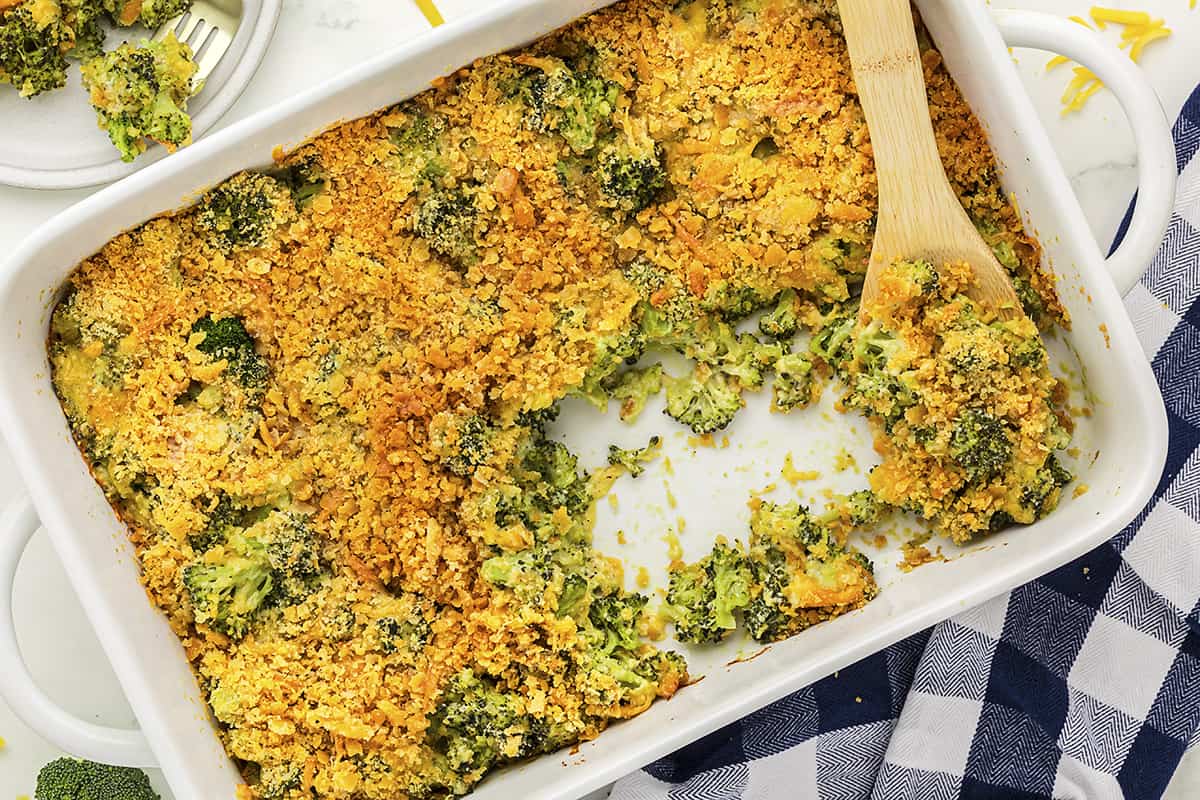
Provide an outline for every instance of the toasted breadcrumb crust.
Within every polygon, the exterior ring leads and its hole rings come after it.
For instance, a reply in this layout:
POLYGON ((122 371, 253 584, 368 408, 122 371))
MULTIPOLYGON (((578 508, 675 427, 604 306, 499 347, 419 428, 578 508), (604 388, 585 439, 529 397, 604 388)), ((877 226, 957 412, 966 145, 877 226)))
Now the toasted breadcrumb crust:
MULTIPOLYGON (((54 383, 88 463, 131 532, 147 590, 180 638, 221 727, 227 750, 246 767, 246 797, 266 798, 262 776, 297 766, 276 797, 350 800, 430 796, 457 790, 428 739, 430 719, 452 679, 466 670, 487 675, 521 699, 523 713, 554 720, 582 740, 674 693, 687 674, 668 673, 652 693, 616 702, 612 691, 583 682, 574 666, 582 644, 573 620, 538 611, 480 578, 480 562, 496 547, 521 547, 480 512, 481 500, 509 467, 517 439, 498 437, 492 459, 464 478, 440 461, 441 420, 476 410, 510 423, 521 411, 546 408, 580 383, 601 337, 626 327, 638 297, 618 268, 640 256, 669 271, 697 298, 720 279, 798 290, 803 324, 816 327, 830 306, 851 300, 864 272, 877 199, 871 148, 832 0, 627 0, 575 23, 520 52, 483 58, 405 104, 339 125, 279 160, 281 167, 314 158, 324 170, 324 189, 298 208, 281 202, 265 242, 229 249, 193 208, 158 218, 115 238, 74 271, 51 330, 54 383), (285 508, 307 515, 318 532, 331 577, 239 641, 196 623, 181 577, 221 493, 254 507, 285 508), (585 50, 603 78, 619 87, 611 126, 628 139, 660 144, 670 184, 649 207, 637 212, 599 204, 588 175, 573 181, 561 175, 575 154, 561 137, 531 128, 523 104, 508 93, 515 71, 585 50), (450 259, 414 233, 424 178, 396 153, 395 133, 425 113, 446 121, 438 142, 442 189, 470 191, 476 212, 473 251, 450 259), (193 325, 204 318, 240 317, 270 372, 265 388, 252 391, 228 379, 228 363, 207 357, 193 325), (429 622, 429 642, 418 651, 382 652, 376 620, 415 615, 429 622), (216 396, 193 387, 219 385, 216 396)), ((969 212, 1044 308, 1043 324, 1066 323, 1049 275, 1038 270, 1039 251, 1001 191, 986 138, 928 42, 923 56, 937 138, 950 177, 969 212)))

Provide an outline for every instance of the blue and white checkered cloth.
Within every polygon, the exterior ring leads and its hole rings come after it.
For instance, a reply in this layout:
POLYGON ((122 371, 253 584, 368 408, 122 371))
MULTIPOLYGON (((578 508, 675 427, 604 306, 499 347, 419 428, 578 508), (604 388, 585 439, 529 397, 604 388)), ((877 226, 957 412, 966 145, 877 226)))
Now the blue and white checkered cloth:
POLYGON ((1125 301, 1165 397, 1170 426, 1170 451, 1155 497, 1131 525, 1106 544, 1058 570, 872 656, 708 736, 617 783, 612 800, 774 800, 778 798, 943 800, 947 798, 1010 798, 1088 800, 1160 798, 1187 746, 1200 742, 1200 156, 1200 93, 1197 89, 1174 128, 1182 185, 1168 235, 1147 274, 1125 301))

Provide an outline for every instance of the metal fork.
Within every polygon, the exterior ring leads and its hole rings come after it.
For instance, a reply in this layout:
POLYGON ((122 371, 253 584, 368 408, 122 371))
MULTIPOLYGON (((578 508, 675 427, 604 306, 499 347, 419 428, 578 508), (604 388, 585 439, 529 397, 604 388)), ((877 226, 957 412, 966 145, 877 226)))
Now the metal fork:
POLYGON ((193 81, 198 88, 213 71, 230 46, 242 18, 243 6, 241 0, 196 0, 188 11, 164 23, 154 32, 152 39, 156 41, 163 40, 173 30, 177 39, 191 47, 197 68, 193 81))

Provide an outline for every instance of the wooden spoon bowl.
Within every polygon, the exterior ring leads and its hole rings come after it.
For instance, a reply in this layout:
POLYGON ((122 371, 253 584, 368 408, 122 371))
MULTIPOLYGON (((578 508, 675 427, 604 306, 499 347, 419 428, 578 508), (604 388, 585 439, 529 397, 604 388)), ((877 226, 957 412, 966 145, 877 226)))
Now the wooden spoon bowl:
POLYGON ((859 318, 877 293, 880 271, 895 260, 927 260, 939 269, 947 263, 967 263, 974 272, 968 295, 1006 318, 1020 314, 1022 309, 1008 274, 970 220, 948 180, 940 158, 929 112, 923 70, 909 0, 839 0, 839 8, 857 90, 871 136, 878 183, 878 209, 876 229, 863 291, 859 318))

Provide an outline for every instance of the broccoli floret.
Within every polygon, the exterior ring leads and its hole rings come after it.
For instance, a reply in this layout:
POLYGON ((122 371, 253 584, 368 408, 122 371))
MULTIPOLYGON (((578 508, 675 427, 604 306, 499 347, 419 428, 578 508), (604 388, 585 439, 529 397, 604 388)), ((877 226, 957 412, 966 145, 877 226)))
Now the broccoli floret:
POLYGON ((276 228, 294 219, 296 212, 291 193, 285 185, 269 176, 254 172, 243 172, 232 177, 206 194, 199 206, 197 224, 210 233, 221 248, 228 251, 266 246, 276 228))
POLYGON ((288 188, 298 209, 304 208, 311 204, 312 200, 326 189, 329 179, 328 174, 324 166, 319 152, 313 147, 309 146, 300 150, 288 157, 283 166, 282 181, 288 188))
POLYGON ((432 635, 431 625, 418 606, 407 618, 384 617, 376 620, 381 650, 386 654, 393 654, 403 649, 412 654, 418 653, 425 647, 432 635))
POLYGON ((884 330, 876 321, 857 331, 852 348, 854 369, 850 391, 846 399, 847 405, 864 409, 879 416, 888 431, 901 418, 906 410, 917 404, 918 397, 903 375, 907 350, 903 342, 884 330))
POLYGON ((512 590, 522 602, 534 602, 544 597, 546 590, 558 570, 553 559, 553 552, 548 546, 538 545, 532 548, 491 557, 483 562, 480 569, 480 575, 491 584, 512 590))
POLYGON ((538 440, 526 444, 520 455, 520 468, 532 478, 522 481, 522 487, 526 489, 530 503, 535 509, 551 515, 559 508, 563 508, 572 517, 578 517, 587 511, 593 499, 588 483, 588 476, 578 472, 578 459, 561 443, 545 440, 538 440))
POLYGON ((989 413, 978 409, 967 409, 958 416, 952 431, 950 441, 950 455, 973 481, 986 481, 1000 473, 1009 462, 1012 454, 1012 444, 1004 423, 989 413))
POLYGON ((789 288, 780 293, 776 301, 776 308, 760 317, 758 324, 759 330, 766 336, 781 340, 791 338, 797 331, 799 326, 798 311, 798 299, 795 291, 789 288))
POLYGON ((65 23, 72 33, 72 46, 67 56, 77 59, 88 59, 99 55, 102 51, 105 37, 105 33, 100 23, 100 18, 104 11, 102 0, 64 0, 62 7, 65 23))
POLYGON ((159 800, 159 795, 153 790, 145 773, 138 769, 105 765, 84 760, 62 758, 45 765, 39 773, 35 793, 35 800, 159 800))
POLYGON ((673 279, 672 274, 646 258, 639 256, 622 268, 622 274, 642 299, 648 301, 663 289, 669 286, 674 290, 678 285, 678 281, 673 279))
POLYGON ((657 435, 651 437, 647 446, 640 448, 624 449, 613 445, 609 445, 608 464, 613 465, 619 465, 626 469, 632 477, 637 478, 645 469, 645 464, 657 457, 661 439, 657 435))
POLYGON ((663 382, 663 373, 661 365, 656 364, 649 368, 625 370, 617 375, 613 386, 609 393, 614 400, 618 401, 620 409, 619 414, 620 418, 625 421, 635 420, 643 410, 649 398, 662 390, 663 382))
POLYGON ((161 41, 142 40, 139 44, 124 43, 115 49, 87 60, 81 67, 82 80, 98 116, 98 124, 105 131, 125 162, 130 162, 147 149, 146 139, 160 143, 170 151, 191 143, 191 120, 186 111, 187 100, 194 93, 193 77, 197 70, 191 49, 171 32, 161 41))
POLYGON ((1047 362, 1047 355, 1044 345, 1039 337, 1015 337, 1009 348, 1009 353, 1012 363, 1019 367, 1027 368, 1035 371, 1044 368, 1047 362))
POLYGON ((1061 489, 1073 480, 1073 475, 1063 467, 1054 454, 1050 454, 1045 463, 1036 473, 1033 478, 1022 490, 1021 503, 1031 514, 1033 519, 1039 519, 1056 507, 1061 489))
POLYGON ((445 117, 414 104, 409 104, 401 108, 407 119, 400 127, 389 130, 389 139, 394 146, 406 171, 425 181, 430 181, 443 175, 446 169, 441 159, 442 149, 442 139, 448 127, 445 117))
POLYGON ((420 204, 416 215, 415 232, 427 242, 431 250, 447 259, 454 267, 463 268, 470 266, 478 256, 475 235, 477 212, 474 197, 459 189, 434 191, 420 204))
POLYGON ((261 521, 244 530, 229 533, 223 542, 213 547, 183 570, 183 585, 190 599, 196 621, 235 638, 244 636, 265 610, 281 603, 288 604, 300 601, 310 592, 320 577, 319 543, 306 518, 290 512, 274 511, 261 521))
POLYGON ((785 348, 778 342, 761 342, 751 333, 737 333, 733 327, 722 321, 706 320, 694 328, 689 339, 678 348, 689 357, 736 380, 739 387, 750 389, 760 389, 768 373, 783 354, 785 348))
POLYGON ((664 149, 657 143, 639 145, 624 140, 607 146, 598 154, 596 170, 600 188, 608 206, 627 213, 636 213, 651 205, 668 185, 664 149))
POLYGON ((813 337, 810 343, 810 352, 821 359, 839 374, 843 373, 845 364, 851 357, 853 350, 853 338, 856 322, 853 316, 833 315, 813 337))
POLYGON ((700 304, 702 310, 719 315, 730 320, 737 320, 747 317, 768 304, 771 300, 755 287, 743 284, 734 284, 726 280, 718 280, 709 285, 700 304))
POLYGON ((71 44, 71 33, 59 15, 47 20, 36 20, 31 9, 32 3, 24 3, 0 13, 0 82, 8 82, 24 97, 30 97, 65 86, 67 63, 64 53, 71 44))
POLYGON ((811 515, 805 507, 795 503, 784 505, 762 503, 752 511, 750 547, 747 557, 752 574, 755 591, 743 614, 748 630, 757 641, 773 641, 787 637, 806 627, 867 602, 877 593, 870 562, 859 554, 845 550, 827 524, 811 515))
POLYGON ((478 467, 488 462, 494 451, 492 441, 496 430, 486 417, 479 414, 471 414, 462 418, 454 418, 449 430, 443 430, 440 426, 433 431, 434 446, 441 458, 442 464, 454 474, 464 477, 472 475, 478 467))
POLYGON ((286 603, 297 603, 312 592, 322 573, 320 543, 308 517, 295 512, 275 511, 247 530, 247 535, 255 538, 264 545, 266 558, 273 572, 276 587, 273 599, 286 603))
POLYGON ((544 438, 547 426, 557 419, 560 412, 557 405, 551 405, 544 408, 531 410, 524 410, 518 413, 515 421, 518 426, 528 428, 535 437, 544 438))
POLYGON ((635 363, 645 350, 645 339, 640 328, 632 327, 617 333, 602 337, 596 341, 591 363, 580 385, 571 391, 573 395, 584 398, 602 411, 606 410, 608 401, 620 381, 618 373, 622 366, 635 363))
POLYGON ((848 517, 848 520, 853 527, 863 527, 874 524, 879 520, 883 512, 883 507, 872 491, 865 489, 854 492, 845 499, 843 507, 848 517))
POLYGON ((233 316, 216 319, 210 315, 196 321, 191 328, 191 334, 203 334, 203 339, 196 345, 196 349, 217 361, 227 361, 226 370, 249 392, 259 394, 266 388, 268 369, 265 359, 256 352, 254 340, 247 331, 242 320, 233 316))
POLYGON ((321 621, 321 630, 326 639, 333 642, 341 642, 353 639, 358 628, 357 616, 351 606, 345 605, 336 608, 325 615, 321 621))
POLYGON ((1027 316, 1040 326, 1046 318, 1047 313, 1043 299, 1033 286, 1029 279, 1019 275, 1012 275, 1012 284, 1021 305, 1027 316))
POLYGON ((189 543, 196 553, 203 553, 220 543, 242 526, 248 510, 238 504, 226 492, 220 492, 208 515, 204 529, 189 536, 189 543))
POLYGON ((807 406, 815 399, 817 385, 814 372, 811 353, 797 352, 783 355, 774 363, 776 374, 772 387, 772 410, 783 413, 807 406))
POLYGON ((300 766, 293 764, 281 764, 283 765, 260 766, 258 780, 255 784, 256 794, 263 800, 283 800, 292 792, 300 788, 302 783, 302 772, 300 766))
POLYGON ((559 134, 575 154, 584 155, 594 149, 600 136, 611 128, 611 119, 620 91, 620 87, 583 66, 577 70, 553 57, 527 58, 528 67, 518 93, 528 108, 526 123, 531 129, 542 132, 559 134))
POLYGON ((598 650, 606 655, 610 655, 619 650, 634 651, 638 649, 641 642, 638 632, 638 624, 648 600, 644 595, 634 593, 620 595, 616 594, 594 598, 589 606, 588 618, 596 632, 600 635, 598 650))
POLYGON ((276 586, 272 568, 261 543, 235 535, 221 546, 206 553, 203 560, 185 567, 183 571, 183 584, 191 602, 195 620, 234 638, 242 638, 263 610, 269 607, 276 586))
POLYGON ((751 572, 744 556, 736 548, 717 542, 711 554, 697 562, 672 571, 666 600, 672 617, 675 621, 677 638, 681 641, 696 643, 718 643, 736 627, 734 613, 746 607, 751 599, 751 572))
POLYGON ((739 388, 727 375, 701 363, 690 377, 676 378, 668 375, 663 378, 666 389, 666 414, 689 427, 697 434, 704 435, 727 427, 743 404, 739 388))
POLYGON ((934 295, 940 289, 940 277, 938 271, 930 262, 919 260, 904 262, 898 262, 891 274, 908 282, 918 289, 920 294, 927 295, 934 295))
POLYGON ((465 794, 474 783, 496 764, 533 754, 558 744, 548 733, 548 723, 529 714, 521 695, 501 688, 489 676, 480 677, 467 669, 453 678, 444 689, 441 700, 429 719, 426 742, 444 761, 445 768, 457 778, 447 787, 454 794, 465 794))
POLYGON ((143 0, 132 2, 125 0, 101 0, 113 21, 122 26, 128 26, 138 23, 153 30, 171 19, 182 14, 191 7, 193 0, 143 0))
POLYGON ((140 23, 146 28, 155 29, 172 18, 180 16, 192 6, 193 0, 142 0, 139 18, 140 23))

